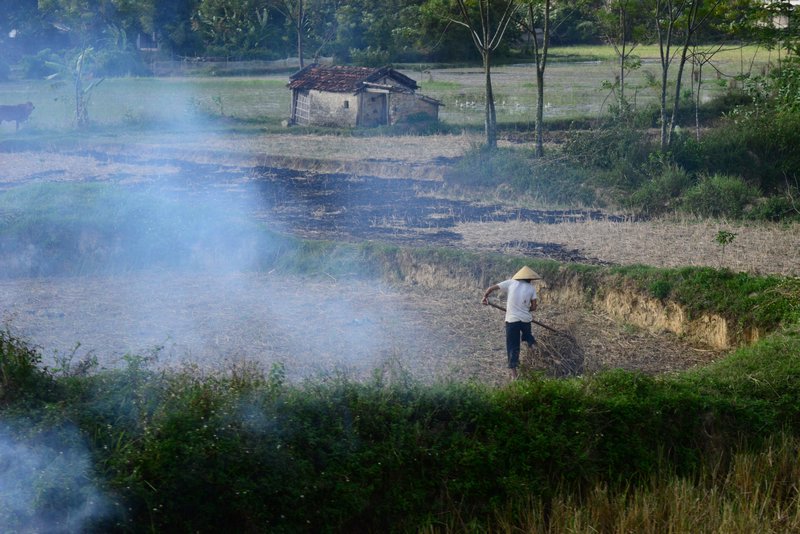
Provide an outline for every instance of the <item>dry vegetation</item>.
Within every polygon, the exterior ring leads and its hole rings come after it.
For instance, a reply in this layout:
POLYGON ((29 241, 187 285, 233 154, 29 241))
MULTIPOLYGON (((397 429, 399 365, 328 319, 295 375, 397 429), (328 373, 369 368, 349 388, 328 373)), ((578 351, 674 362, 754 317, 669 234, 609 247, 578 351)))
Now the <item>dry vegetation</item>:
MULTIPOLYGON (((204 137, 201 145, 196 138, 171 136, 167 139, 154 139, 150 142, 125 147, 115 144, 102 147, 109 156, 108 161, 99 160, 94 153, 78 150, 71 153, 39 151, 1 153, 2 169, 14 169, 0 174, 0 187, 34 181, 113 181, 124 183, 141 181, 157 183, 181 172, 179 167, 160 158, 165 156, 193 162, 218 164, 246 174, 248 167, 271 160, 287 164, 311 165, 313 160, 320 171, 347 171, 347 163, 360 163, 361 169, 379 176, 390 174, 435 176, 437 172, 421 172, 418 165, 434 169, 442 158, 458 157, 477 141, 472 135, 439 136, 434 144, 429 138, 412 136, 392 138, 332 138, 323 136, 246 136, 204 137), (148 155, 152 160, 124 162, 124 157, 148 155)), ((800 275, 800 225, 672 218, 652 221, 632 222, 592 221, 546 224, 527 221, 481 221, 465 220, 452 229, 463 238, 457 245, 468 249, 519 254, 527 251, 513 248, 512 242, 554 243, 585 257, 615 264, 643 264, 661 267, 708 266, 762 274, 800 275), (737 235, 724 252, 714 238, 721 229, 737 235)))
MULTIPOLYGON (((513 236, 514 240, 561 244, 569 249, 577 249, 585 256, 616 264, 641 264, 659 267, 706 266, 758 274, 800 275, 800 224, 745 223, 732 221, 681 219, 672 218, 652 221, 634 222, 591 221, 562 223, 554 225, 542 224, 525 221, 503 222, 463 222, 455 229, 463 238, 467 248, 479 250, 496 250, 513 236), (724 251, 714 238, 721 229, 737 235, 724 251)), ((520 253, 506 244, 507 253, 520 253)))
MULTIPOLYGON (((225 367, 240 359, 255 360, 265 366, 284 361, 290 377, 297 378, 338 367, 361 376, 386 365, 402 368, 423 379, 440 378, 478 379, 498 383, 506 380, 502 313, 477 305, 482 288, 460 290, 413 287, 377 287, 363 282, 331 279, 299 280, 276 275, 241 274, 223 277, 154 273, 115 278, 20 280, 0 285, 2 317, 48 351, 68 354, 80 343, 79 355, 93 350, 103 365, 114 365, 128 352, 146 352, 161 345, 160 364, 225 367)), ((317 136, 227 136, 198 138, 171 136, 130 145, 117 142, 59 151, 36 150, 0 153, 4 169, 14 169, 0 176, 0 187, 40 181, 90 181, 165 183, 184 172, 182 161, 219 167, 221 185, 253 179, 248 170, 268 158, 294 159, 306 165, 312 158, 328 169, 350 162, 365 162, 387 172, 419 165, 434 167, 444 158, 458 157, 477 141, 472 135, 443 136, 434 143, 426 137, 372 138, 332 138, 317 136)), ((590 259, 611 263, 662 266, 704 265, 758 273, 799 275, 800 235, 798 225, 747 225, 729 221, 672 220, 641 222, 592 221, 539 224, 528 221, 461 220, 452 228, 452 245, 471 250, 523 254, 510 243, 554 243, 590 259), (720 229, 737 234, 724 253, 714 238, 720 229)), ((554 375, 619 367, 653 373, 678 370, 712 361, 720 354, 687 343, 670 334, 639 329, 586 310, 560 310, 543 308, 538 319, 574 334, 578 347, 563 346, 563 340, 539 328, 541 350, 522 358, 526 369, 554 375)), ((416 195, 440 194, 430 190, 416 195)))
MULTIPOLYGON (((338 280, 323 274, 313 279, 290 278, 276 273, 209 275, 158 272, 111 277, 87 277, 16 280, 0 282, 0 309, 5 310, 2 320, 46 350, 47 357, 75 355, 77 361, 93 353, 102 367, 118 366, 125 354, 147 354, 158 348, 156 362, 159 367, 197 366, 206 370, 226 369, 245 360, 268 368, 274 363, 284 363, 289 377, 295 379, 327 373, 334 369, 362 378, 384 367, 405 371, 419 379, 471 379, 503 384, 507 378, 502 312, 479 304, 483 288, 463 289, 411 286, 393 287, 354 280, 338 280)), ((719 353, 695 349, 671 334, 650 332, 614 322, 610 318, 587 311, 544 308, 536 316, 541 322, 576 335, 577 345, 564 344, 561 338, 536 325, 533 330, 543 347, 523 356, 523 369, 553 375, 620 367, 652 373, 678 370, 709 361, 719 353)))

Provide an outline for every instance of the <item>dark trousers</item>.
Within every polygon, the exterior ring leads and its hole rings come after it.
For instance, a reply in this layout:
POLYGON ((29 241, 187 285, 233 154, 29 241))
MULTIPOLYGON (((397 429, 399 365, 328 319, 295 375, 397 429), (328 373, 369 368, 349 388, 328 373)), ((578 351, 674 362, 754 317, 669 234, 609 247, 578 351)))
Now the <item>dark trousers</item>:
POLYGON ((536 342, 532 334, 531 326, 531 322, 521 322, 505 322, 506 330, 506 340, 508 363, 508 367, 512 369, 517 368, 519 364, 519 359, 521 340, 525 341, 529 347, 533 346, 536 342))

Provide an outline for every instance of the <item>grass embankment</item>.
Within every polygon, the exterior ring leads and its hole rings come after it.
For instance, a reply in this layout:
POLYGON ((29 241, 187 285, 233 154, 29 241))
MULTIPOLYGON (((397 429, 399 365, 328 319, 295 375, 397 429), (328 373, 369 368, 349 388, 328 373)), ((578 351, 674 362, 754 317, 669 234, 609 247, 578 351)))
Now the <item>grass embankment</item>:
MULTIPOLYGON (((1 343, 3 421, 15 436, 4 439, 29 453, 77 456, 85 446, 92 464, 81 474, 94 483, 91 492, 66 468, 52 467, 28 474, 34 495, 29 508, 2 511, 6 525, 19 525, 47 515, 62 522, 97 493, 109 495, 102 512, 86 521, 99 531, 237 530, 250 531, 413 531, 428 524, 460 531, 466 525, 522 526, 578 524, 593 517, 612 532, 624 516, 656 531, 697 518, 696 510, 688 519, 681 508, 696 509, 692 496, 713 494, 720 505, 739 503, 748 486, 759 490, 738 525, 798 525, 797 487, 769 462, 779 461, 789 468, 797 458, 800 387, 800 333, 789 329, 708 369, 676 376, 656 378, 620 371, 571 380, 532 379, 501 389, 456 383, 422 387, 388 374, 362 384, 334 378, 297 385, 283 384, 279 367, 266 375, 251 369, 234 369, 229 376, 195 376, 190 373, 153 373, 138 358, 131 358, 127 369, 90 376, 54 376, 30 364, 37 355, 8 337, 1 343), (742 456, 778 444, 783 456, 752 456, 764 468, 741 469, 742 456), (679 495, 666 495, 666 488, 683 488, 679 495), (655 493, 661 495, 655 510, 649 508, 655 493), (564 510, 578 510, 580 516, 568 518, 564 510), (786 442, 772 440, 785 433, 786 442)), ((729 522, 732 517, 716 509, 712 517, 729 522)))
POLYGON ((757 329, 763 332, 770 332, 800 320, 800 303, 797 299, 800 283, 799 279, 776 276, 762 276, 707 267, 659 268, 640 265, 626 266, 598 266, 578 264, 562 264, 554 261, 479 254, 455 250, 379 248, 367 245, 362 247, 372 259, 380 265, 380 271, 400 281, 412 278, 417 265, 435 266, 434 271, 440 280, 467 280, 485 286, 503 279, 524 265, 532 266, 544 279, 551 291, 570 284, 578 284, 588 303, 612 290, 627 290, 646 298, 659 299, 662 303, 673 302, 682 307, 690 318, 706 315, 716 315, 724 318, 739 331, 757 329))

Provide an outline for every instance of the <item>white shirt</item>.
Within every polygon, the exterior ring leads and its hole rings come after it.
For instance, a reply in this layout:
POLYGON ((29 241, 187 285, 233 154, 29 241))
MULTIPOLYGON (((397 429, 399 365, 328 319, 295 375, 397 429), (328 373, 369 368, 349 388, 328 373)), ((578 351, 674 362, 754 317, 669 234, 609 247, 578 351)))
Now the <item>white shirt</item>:
POLYGON ((507 298, 505 320, 507 322, 532 322, 532 315, 530 311, 530 305, 532 300, 537 298, 535 286, 529 282, 510 279, 497 284, 501 289, 507 291, 507 298))

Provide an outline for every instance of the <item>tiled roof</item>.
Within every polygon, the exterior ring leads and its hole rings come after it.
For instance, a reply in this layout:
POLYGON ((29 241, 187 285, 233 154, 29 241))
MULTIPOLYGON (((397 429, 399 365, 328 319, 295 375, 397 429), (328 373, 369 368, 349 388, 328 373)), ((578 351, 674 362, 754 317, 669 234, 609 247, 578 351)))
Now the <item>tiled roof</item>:
POLYGON ((418 89, 415 81, 388 67, 378 68, 343 66, 324 66, 316 64, 312 64, 290 76, 289 88, 296 90, 307 90, 312 89, 333 92, 355 92, 361 89, 364 82, 372 82, 387 75, 413 90, 418 89))

